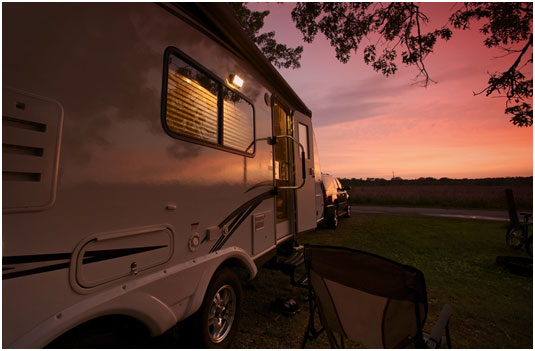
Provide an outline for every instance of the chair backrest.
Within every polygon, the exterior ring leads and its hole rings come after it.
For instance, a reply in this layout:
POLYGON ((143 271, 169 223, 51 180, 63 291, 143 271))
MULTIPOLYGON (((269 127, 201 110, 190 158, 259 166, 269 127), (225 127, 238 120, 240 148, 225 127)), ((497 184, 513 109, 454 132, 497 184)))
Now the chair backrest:
POLYGON ((354 341, 358 342, 367 348, 398 348, 414 344, 421 347, 423 340, 422 330, 427 314, 427 299, 425 282, 423 273, 416 269, 373 254, 345 248, 321 246, 305 245, 305 263, 315 295, 322 322, 326 329, 337 332, 354 341))
POLYGON ((516 204, 513 193, 512 189, 505 189, 506 199, 507 199, 508 211, 511 224, 518 224, 520 223, 516 206, 516 204))

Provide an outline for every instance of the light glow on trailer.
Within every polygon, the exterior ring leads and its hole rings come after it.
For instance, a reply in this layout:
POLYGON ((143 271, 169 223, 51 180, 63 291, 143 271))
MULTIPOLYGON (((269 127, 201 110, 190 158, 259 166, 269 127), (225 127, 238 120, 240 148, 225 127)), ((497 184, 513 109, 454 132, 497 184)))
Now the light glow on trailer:
POLYGON ((230 84, 238 88, 240 88, 243 86, 244 82, 244 80, 240 77, 238 75, 232 74, 234 75, 230 75, 229 80, 230 84))

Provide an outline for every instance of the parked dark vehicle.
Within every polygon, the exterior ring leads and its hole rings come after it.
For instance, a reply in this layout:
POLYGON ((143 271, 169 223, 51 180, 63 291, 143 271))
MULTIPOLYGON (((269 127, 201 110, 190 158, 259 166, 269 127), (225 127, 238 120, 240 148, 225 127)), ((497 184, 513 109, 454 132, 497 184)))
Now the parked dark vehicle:
POLYGON ((340 182, 336 177, 322 173, 322 184, 321 182, 324 198, 324 220, 328 227, 333 228, 337 228, 340 216, 349 217, 351 216, 351 208, 348 191, 352 188, 349 186, 342 186, 340 182))

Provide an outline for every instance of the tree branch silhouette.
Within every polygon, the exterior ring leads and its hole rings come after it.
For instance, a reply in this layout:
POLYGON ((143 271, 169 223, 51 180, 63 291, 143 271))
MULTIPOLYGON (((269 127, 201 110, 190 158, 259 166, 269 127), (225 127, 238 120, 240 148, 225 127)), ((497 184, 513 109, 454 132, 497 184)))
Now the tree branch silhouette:
MULTIPOLYGON (((412 2, 404 3, 317 3, 308 2, 296 4, 291 13, 293 21, 303 36, 303 41, 311 43, 320 32, 328 39, 335 52, 336 58, 343 63, 347 63, 353 54, 357 53, 363 39, 378 36, 376 43, 363 46, 363 61, 375 71, 389 77, 397 72, 399 59, 397 52, 401 52, 401 64, 416 67, 415 84, 427 87, 432 81, 424 61, 433 51, 438 40, 449 40, 453 34, 452 29, 469 30, 473 22, 483 21, 480 31, 485 37, 483 44, 488 47, 498 47, 510 54, 519 54, 507 71, 491 73, 486 87, 475 94, 497 95, 507 98, 505 113, 511 116, 511 122, 518 126, 532 126, 533 122, 532 97, 533 98, 532 71, 522 72, 532 67, 533 58, 525 59, 532 46, 533 4, 504 2, 488 3, 466 3, 451 15, 447 25, 424 33, 423 24, 429 24, 429 17, 422 11, 421 6, 412 2), (523 44, 521 51, 513 46, 523 44)), ((277 67, 298 68, 303 46, 292 49, 275 42, 273 32, 258 34, 269 11, 259 12, 251 12, 241 3, 232 3, 242 26, 272 63, 277 67)))

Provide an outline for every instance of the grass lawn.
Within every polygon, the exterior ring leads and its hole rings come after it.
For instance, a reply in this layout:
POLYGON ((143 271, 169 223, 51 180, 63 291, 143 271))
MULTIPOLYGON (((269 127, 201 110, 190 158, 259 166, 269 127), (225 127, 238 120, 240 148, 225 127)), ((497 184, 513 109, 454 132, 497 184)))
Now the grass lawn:
MULTIPOLYGON (((428 322, 425 329, 429 332, 443 305, 448 302, 454 309, 450 325, 453 347, 458 348, 533 348, 533 292, 532 277, 515 276, 494 263, 496 256, 505 255, 528 256, 522 251, 514 251, 505 246, 505 222, 482 221, 458 219, 385 215, 358 215, 342 220, 337 230, 323 229, 297 237, 300 243, 345 246, 375 253, 415 267, 423 271, 427 284, 429 304, 428 322)), ((308 305, 306 301, 306 290, 290 286, 288 277, 279 272, 261 268, 256 279, 244 285, 245 300, 243 314, 238 333, 232 346, 236 348, 299 348, 306 326, 308 315, 308 305), (293 297, 299 304, 302 310, 296 316, 286 317, 272 310, 269 303, 277 297, 293 297)), ((309 348, 329 348, 327 338, 323 334, 317 341, 307 344, 309 348)), ((345 347, 359 347, 348 342, 345 347)))

